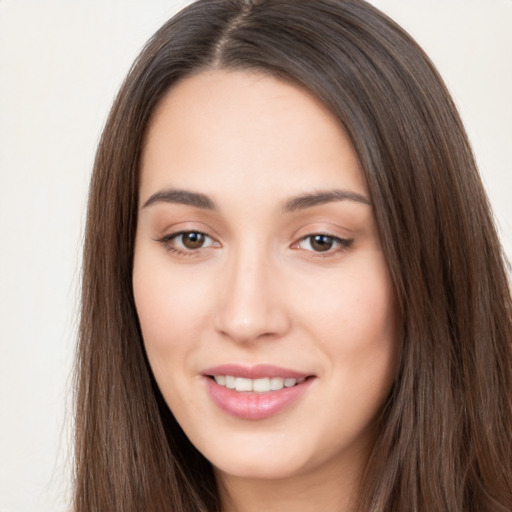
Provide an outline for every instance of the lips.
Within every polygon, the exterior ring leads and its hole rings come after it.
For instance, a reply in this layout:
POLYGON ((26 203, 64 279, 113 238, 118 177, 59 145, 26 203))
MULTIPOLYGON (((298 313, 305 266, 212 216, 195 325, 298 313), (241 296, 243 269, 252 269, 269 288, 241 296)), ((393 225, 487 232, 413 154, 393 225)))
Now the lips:
POLYGON ((214 403, 222 410, 228 414, 242 419, 255 420, 261 420, 281 413, 290 407, 305 394, 314 379, 314 375, 307 374, 284 368, 271 365, 259 365, 250 367, 237 365, 221 365, 206 370, 202 373, 205 378, 207 389, 214 403))
POLYGON ((206 369, 203 371, 203 375, 213 376, 218 375, 234 375, 232 376, 253 379, 257 379, 266 377, 273 378, 271 377, 293 378, 298 379, 302 377, 308 377, 309 374, 277 366, 264 364, 252 366, 247 366, 232 364, 225 364, 206 369))

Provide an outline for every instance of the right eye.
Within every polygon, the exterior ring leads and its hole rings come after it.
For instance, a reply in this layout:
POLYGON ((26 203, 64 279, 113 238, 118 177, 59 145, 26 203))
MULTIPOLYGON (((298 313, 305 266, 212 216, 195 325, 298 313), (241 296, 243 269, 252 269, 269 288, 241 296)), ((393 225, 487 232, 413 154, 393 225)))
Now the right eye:
POLYGON ((160 241, 168 250, 179 254, 188 255, 201 249, 209 247, 219 246, 218 242, 217 242, 205 233, 197 231, 181 231, 179 232, 164 236, 160 241))

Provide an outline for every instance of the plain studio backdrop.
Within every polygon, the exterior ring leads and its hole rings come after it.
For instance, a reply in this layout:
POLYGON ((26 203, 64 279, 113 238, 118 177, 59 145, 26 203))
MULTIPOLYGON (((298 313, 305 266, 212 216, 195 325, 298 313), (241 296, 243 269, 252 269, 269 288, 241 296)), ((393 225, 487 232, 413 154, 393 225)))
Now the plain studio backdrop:
MULTIPOLYGON (((0 453, 0 512, 59 512, 67 509, 71 477, 71 371, 76 331, 81 248, 88 181, 99 136, 115 94, 136 55, 153 32, 177 10, 190 2, 182 0, 60 0, 0 0, 0 453)), ((466 125, 495 214, 509 260, 512 255, 512 63, 512 0, 373 0, 374 4, 389 14, 416 38, 438 67, 452 93, 466 125)))

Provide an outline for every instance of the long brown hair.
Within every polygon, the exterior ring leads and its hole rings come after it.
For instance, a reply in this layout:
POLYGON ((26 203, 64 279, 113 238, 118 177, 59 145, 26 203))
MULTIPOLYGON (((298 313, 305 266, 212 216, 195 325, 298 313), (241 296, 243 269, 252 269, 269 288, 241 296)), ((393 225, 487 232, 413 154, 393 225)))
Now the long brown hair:
POLYGON ((138 166, 145 129, 160 99, 178 79, 212 68, 259 70, 309 89, 338 117, 352 139, 365 174, 384 251, 396 290, 400 318, 399 365, 395 381, 379 420, 380 426, 356 509, 367 512, 512 512, 512 305, 505 264, 487 201, 463 126, 448 93, 433 65, 413 40, 391 20, 362 0, 200 0, 181 11, 153 36, 133 66, 113 106, 98 149, 90 190, 83 264, 82 305, 76 380, 75 512, 106 511, 139 512, 215 512, 221 510, 212 468, 181 431, 159 392, 146 359, 132 294, 132 265, 138 201, 138 166))

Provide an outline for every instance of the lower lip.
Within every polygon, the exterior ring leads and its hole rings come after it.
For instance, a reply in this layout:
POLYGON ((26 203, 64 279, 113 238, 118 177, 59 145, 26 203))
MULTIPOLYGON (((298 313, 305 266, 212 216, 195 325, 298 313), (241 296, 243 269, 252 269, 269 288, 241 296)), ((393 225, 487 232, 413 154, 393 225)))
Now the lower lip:
POLYGON ((247 392, 238 392, 217 384, 212 378, 206 378, 209 393, 216 405, 225 412, 235 417, 250 420, 258 420, 268 418, 278 414, 288 408, 300 398, 308 389, 313 379, 307 379, 301 383, 291 387, 265 393, 247 392))

